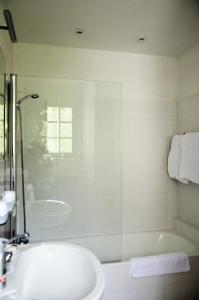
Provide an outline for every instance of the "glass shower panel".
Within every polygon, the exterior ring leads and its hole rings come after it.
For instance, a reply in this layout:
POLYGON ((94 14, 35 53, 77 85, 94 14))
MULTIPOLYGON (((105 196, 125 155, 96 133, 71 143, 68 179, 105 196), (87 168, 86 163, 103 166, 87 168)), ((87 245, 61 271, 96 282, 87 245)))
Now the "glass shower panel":
MULTIPOLYGON (((23 123, 25 182, 25 187, 27 222, 27 229, 30 234, 32 241, 49 240, 65 240, 82 245, 92 250, 102 261, 119 260, 121 252, 121 87, 119 83, 45 78, 18 77, 18 99, 29 93, 38 93, 40 96, 38 100, 28 99, 21 104, 23 123)), ((20 219, 19 229, 22 225, 22 217, 20 219)))

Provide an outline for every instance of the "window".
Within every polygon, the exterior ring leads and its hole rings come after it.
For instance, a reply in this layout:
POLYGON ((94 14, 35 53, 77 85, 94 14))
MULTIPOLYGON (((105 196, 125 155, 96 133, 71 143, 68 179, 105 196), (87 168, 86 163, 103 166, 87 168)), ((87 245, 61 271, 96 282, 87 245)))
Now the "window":
POLYGON ((72 153, 72 107, 47 107, 47 148, 50 154, 51 153, 64 154, 68 154, 72 153))

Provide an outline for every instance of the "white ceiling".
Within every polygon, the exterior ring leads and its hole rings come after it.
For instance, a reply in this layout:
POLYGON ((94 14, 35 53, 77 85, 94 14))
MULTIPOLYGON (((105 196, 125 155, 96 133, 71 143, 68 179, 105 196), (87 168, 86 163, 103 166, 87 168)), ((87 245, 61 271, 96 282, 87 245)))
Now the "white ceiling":
POLYGON ((20 42, 46 44, 53 45, 97 49, 142 53, 173 56, 178 56, 199 42, 199 0, 6 0, 6 7, 10 9, 12 13, 19 43, 20 42), (73 34, 73 29, 80 27, 86 30, 85 36, 78 37, 73 34), (149 37, 146 43, 137 43, 137 37, 143 34, 149 37))

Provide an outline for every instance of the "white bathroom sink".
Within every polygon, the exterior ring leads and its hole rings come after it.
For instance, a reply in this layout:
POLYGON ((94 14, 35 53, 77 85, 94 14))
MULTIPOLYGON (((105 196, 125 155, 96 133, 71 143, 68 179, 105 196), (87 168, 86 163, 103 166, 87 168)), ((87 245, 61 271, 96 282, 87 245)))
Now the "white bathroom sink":
POLYGON ((14 256, 7 277, 7 286, 1 293, 0 299, 5 300, 61 300, 100 300, 104 290, 105 282, 102 266, 96 257, 89 251, 81 247, 72 244, 64 243, 43 243, 33 245, 23 246, 14 256))

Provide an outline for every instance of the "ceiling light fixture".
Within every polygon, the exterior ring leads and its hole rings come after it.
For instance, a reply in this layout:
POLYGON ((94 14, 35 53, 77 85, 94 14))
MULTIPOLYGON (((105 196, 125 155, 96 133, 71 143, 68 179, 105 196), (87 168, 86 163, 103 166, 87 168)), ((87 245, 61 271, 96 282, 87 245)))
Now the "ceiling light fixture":
POLYGON ((145 35, 140 35, 137 39, 138 42, 140 43, 147 42, 145 41, 149 38, 145 35))
POLYGON ((77 28, 73 30, 74 34, 78 36, 82 36, 85 32, 86 31, 82 28, 77 28))

